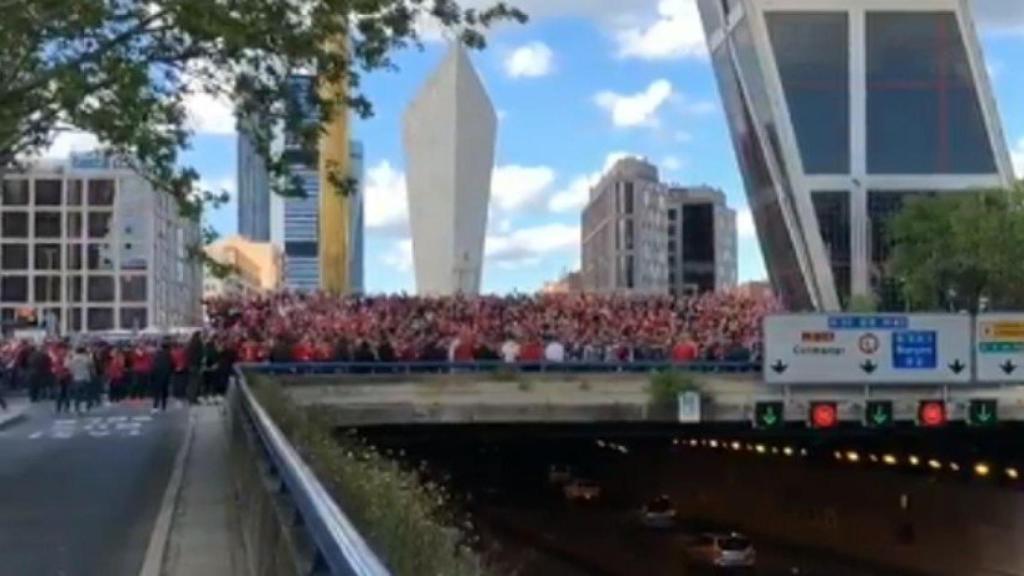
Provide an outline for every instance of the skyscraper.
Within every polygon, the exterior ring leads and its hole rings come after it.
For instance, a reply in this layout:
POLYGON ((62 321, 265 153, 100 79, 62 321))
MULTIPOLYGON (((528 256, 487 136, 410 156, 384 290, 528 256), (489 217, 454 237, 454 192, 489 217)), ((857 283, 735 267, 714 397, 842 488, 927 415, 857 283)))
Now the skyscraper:
POLYGON ((455 293, 475 294, 479 292, 491 179, 493 167, 497 118, 489 97, 464 48, 455 42, 437 69, 407 109, 404 121, 404 143, 407 165, 407 188, 410 212, 417 291, 422 294, 449 295, 455 293))
POLYGON ((887 0, 698 0, 698 4, 734 144, 768 271, 777 294, 793 309, 839 310, 854 295, 878 294, 884 307, 896 306, 899 296, 883 267, 890 251, 885 222, 910 197, 1010 185, 1013 171, 968 3, 964 0, 887 0))
MULTIPOLYGON (((322 285, 321 268, 321 247, 324 242, 331 242, 332 235, 347 234, 346 241, 334 243, 344 247, 348 292, 362 292, 363 178, 363 148, 357 140, 347 144, 349 174, 357 183, 355 194, 344 200, 344 210, 338 209, 338 202, 330 204, 348 221, 345 227, 331 226, 326 234, 322 234, 321 215, 322 208, 320 192, 323 180, 319 148, 307 146, 295 131, 288 131, 283 124, 275 127, 274 151, 281 153, 289 164, 292 176, 299 179, 304 197, 282 197, 272 192, 272 184, 264 161, 255 151, 246 120, 239 123, 238 189, 239 193, 239 231, 242 236, 255 241, 271 241, 283 250, 285 262, 284 285, 289 288, 310 291, 319 289, 322 285)), ((318 121, 309 104, 308 97, 314 89, 314 78, 295 74, 289 81, 292 93, 289 104, 298 107, 297 116, 307 122, 318 121)))

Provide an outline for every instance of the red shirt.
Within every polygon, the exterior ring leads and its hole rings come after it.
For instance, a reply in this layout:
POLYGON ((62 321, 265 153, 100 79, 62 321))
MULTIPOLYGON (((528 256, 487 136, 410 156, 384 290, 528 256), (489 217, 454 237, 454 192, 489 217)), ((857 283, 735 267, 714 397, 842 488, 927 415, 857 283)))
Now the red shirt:
POLYGON ((292 357, 295 362, 313 362, 314 349, 308 344, 303 342, 295 345, 292 350, 292 357))
POLYGON ((125 361, 124 357, 121 353, 117 352, 112 354, 106 368, 106 374, 107 378, 113 381, 115 380, 119 380, 124 377, 125 361))
POLYGON ((689 362, 697 359, 698 351, 696 344, 691 341, 676 343, 672 350, 672 358, 673 362, 689 362))
POLYGON ((174 372, 180 373, 187 371, 187 354, 185 348, 182 346, 178 345, 173 347, 170 352, 174 372))
POLYGON ((467 339, 460 339, 453 352, 453 358, 455 362, 471 362, 474 360, 473 353, 473 347, 472 342, 467 339))
POLYGON ((250 363, 260 361, 260 352, 255 342, 247 341, 241 345, 239 354, 241 362, 250 363))
POLYGON ((133 353, 133 370, 138 373, 148 374, 152 371, 153 365, 153 357, 151 352, 145 349, 136 349, 133 353))
POLYGON ((541 362, 544 358, 544 351, 543 346, 538 342, 532 341, 523 345, 520 350, 519 361, 524 362, 541 362))

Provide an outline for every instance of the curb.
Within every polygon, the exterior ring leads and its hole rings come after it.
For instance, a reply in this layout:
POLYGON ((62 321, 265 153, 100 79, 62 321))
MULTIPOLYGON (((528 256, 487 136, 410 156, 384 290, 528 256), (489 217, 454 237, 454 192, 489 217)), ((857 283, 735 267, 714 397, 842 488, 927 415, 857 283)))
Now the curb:
POLYGON ((0 421, 0 431, 15 425, 24 421, 28 419, 27 411, 23 411, 8 418, 0 421))
POLYGON ((180 502, 183 485, 185 466, 193 443, 195 427, 195 415, 190 409, 188 427, 185 438, 176 456, 173 471, 162 499, 161 507, 155 522, 146 551, 142 567, 138 576, 160 576, 163 572, 163 566, 171 534, 173 518, 180 502))

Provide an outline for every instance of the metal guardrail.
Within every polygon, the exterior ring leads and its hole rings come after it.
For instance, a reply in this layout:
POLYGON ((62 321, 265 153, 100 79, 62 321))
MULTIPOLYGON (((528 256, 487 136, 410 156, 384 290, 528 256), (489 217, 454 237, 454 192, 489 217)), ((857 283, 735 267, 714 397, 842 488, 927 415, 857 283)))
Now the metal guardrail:
POLYGON ((325 570, 333 576, 389 576, 389 572, 290 443, 255 398, 241 370, 236 370, 239 407, 246 420, 255 431, 265 455, 282 483, 284 492, 293 504, 316 549, 316 557, 313 562, 313 574, 321 574, 325 570))
POLYGON ((501 361, 476 361, 472 362, 358 362, 336 363, 263 363, 244 364, 245 368, 268 374, 324 375, 341 374, 366 375, 409 374, 526 372, 531 373, 645 373, 661 370, 676 370, 684 372, 710 374, 758 374, 762 371, 760 363, 744 362, 707 362, 703 361, 685 362, 653 361, 609 362, 561 362, 509 363, 501 361))

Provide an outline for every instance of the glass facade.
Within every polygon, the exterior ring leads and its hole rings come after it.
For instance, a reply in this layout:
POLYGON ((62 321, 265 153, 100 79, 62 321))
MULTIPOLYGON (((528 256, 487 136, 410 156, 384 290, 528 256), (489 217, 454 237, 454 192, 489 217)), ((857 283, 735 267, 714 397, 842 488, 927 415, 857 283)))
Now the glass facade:
POLYGON ((823 13, 787 13, 769 13, 766 18, 774 53, 805 172, 809 174, 844 174, 850 171, 850 122, 849 19, 845 12, 823 13))
POLYGON ((950 12, 922 13, 870 12, 867 16, 866 51, 867 55, 868 169, 873 174, 979 174, 996 172, 995 162, 961 32, 955 15, 950 12))
POLYGON ((828 257, 834 281, 841 305, 845 306, 850 300, 852 276, 851 271, 851 230, 849 193, 845 191, 814 191, 812 197, 819 230, 828 257))
POLYGON ((714 291, 716 285, 715 266, 715 222, 714 205, 709 204, 683 205, 682 210, 682 239, 683 283, 695 287, 698 292, 714 291))
POLYGON ((935 194, 931 192, 914 192, 870 191, 868 199, 868 213, 870 233, 870 280, 872 288, 878 296, 880 309, 887 311, 903 310, 905 305, 898 283, 887 274, 886 263, 892 254, 892 242, 886 225, 894 215, 901 211, 906 202, 913 198, 926 197, 935 194))

